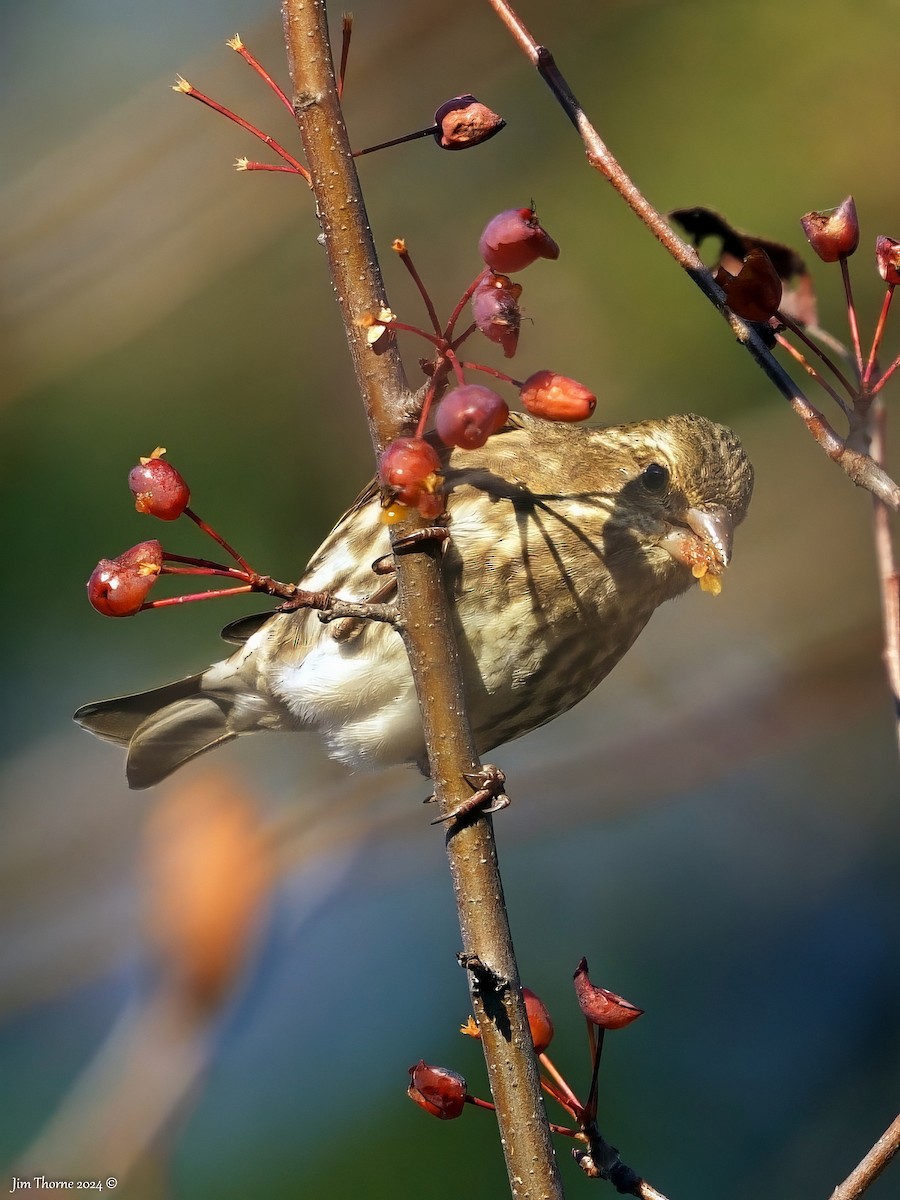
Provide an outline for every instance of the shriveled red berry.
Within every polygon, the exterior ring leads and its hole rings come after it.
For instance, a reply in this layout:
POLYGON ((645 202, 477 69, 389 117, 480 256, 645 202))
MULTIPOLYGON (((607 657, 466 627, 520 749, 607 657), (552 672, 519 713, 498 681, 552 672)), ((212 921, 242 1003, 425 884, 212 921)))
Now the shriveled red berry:
POLYGON ((584 1016, 599 1027, 612 1030, 622 1028, 636 1020, 644 1011, 635 1006, 621 996, 593 984, 589 979, 586 959, 582 957, 574 974, 575 989, 579 1005, 584 1016))
POLYGON ((138 544, 114 559, 102 559, 92 573, 87 584, 88 597, 91 604, 97 611, 107 616, 122 617, 133 615, 139 611, 161 570, 163 562, 163 548, 157 540, 150 540, 138 544))
POLYGON ((531 1034, 536 1054, 541 1054, 547 1049, 554 1035, 554 1028, 548 1010, 538 996, 527 987, 523 987, 522 991, 531 1034))
POLYGON ((484 445, 490 435, 502 428, 509 415, 508 406, 499 394, 482 385, 472 384, 460 386, 448 392, 440 402, 435 419, 435 427, 439 437, 447 446, 456 446, 466 449, 475 449, 484 445))
POLYGON ((782 282, 771 260, 764 250, 757 247, 749 251, 738 274, 733 275, 721 266, 715 275, 715 280, 722 287, 727 304, 735 314, 745 320, 762 323, 770 320, 777 312, 781 301, 783 289, 782 282))
POLYGON ((493 271, 505 274, 522 270, 539 258, 558 259, 559 247, 541 226, 533 208, 506 209, 492 218, 483 231, 479 241, 479 252, 487 265, 493 271))
POLYGON ((473 96, 468 94, 449 99, 437 109, 434 119, 436 129, 434 137, 440 147, 450 150, 458 150, 479 144, 491 138, 505 126, 505 121, 473 96))
POLYGON ((801 225, 813 249, 822 261, 830 263, 853 254, 859 243, 859 225, 855 203, 852 196, 848 196, 840 205, 832 209, 808 212, 801 219, 801 225))
POLYGON ((592 414, 596 405, 596 396, 578 381, 549 370, 541 370, 531 375, 521 386, 520 395, 523 406, 534 415, 553 421, 572 422, 584 420, 592 414))
POLYGON ((379 480, 382 486, 391 492, 400 504, 416 507, 423 493, 434 493, 439 483, 437 473, 441 466, 440 458, 434 448, 422 438, 414 437, 398 438, 388 445, 381 455, 379 463, 379 480))
POLYGON ((876 240, 876 259, 879 273, 884 281, 893 287, 900 284, 900 242, 887 236, 879 236, 876 240))
POLYGON ((442 1120, 454 1119, 460 1116, 464 1108, 467 1091, 466 1081, 461 1075, 447 1068, 431 1066, 421 1060, 409 1069, 410 1081, 407 1093, 411 1099, 428 1112, 442 1120))
POLYGON ((132 468, 128 478, 129 488, 135 496, 135 506, 138 511, 166 520, 173 520, 180 516, 189 503, 190 493, 188 486, 178 470, 162 457, 165 452, 163 447, 155 450, 151 456, 141 458, 139 464, 132 468))
POLYGON ((521 318, 518 300, 522 291, 521 285, 512 282, 507 276, 489 272, 474 290, 471 301, 472 316, 478 329, 490 340, 502 346, 506 358, 513 357, 517 347, 521 318))

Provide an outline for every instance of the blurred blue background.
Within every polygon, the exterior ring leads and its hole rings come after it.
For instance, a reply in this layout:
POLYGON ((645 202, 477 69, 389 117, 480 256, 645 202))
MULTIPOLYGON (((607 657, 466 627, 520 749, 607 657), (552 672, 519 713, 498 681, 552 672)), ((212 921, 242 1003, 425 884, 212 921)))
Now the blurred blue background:
MULTIPOLYGON (((0 1161, 7 1175, 100 1178, 122 1172, 122 1197, 449 1196, 498 1197, 507 1187, 493 1122, 473 1111, 458 1125, 433 1122, 405 1099, 406 1067, 421 1057, 461 1069, 474 1092, 486 1093, 479 1047, 456 1034, 468 1006, 443 845, 419 805, 426 787, 410 772, 348 777, 307 738, 252 738, 199 763, 154 793, 128 793, 119 754, 75 729, 70 713, 85 700, 164 682, 219 657, 218 627, 255 604, 251 600, 104 622, 85 603, 84 582, 97 559, 161 532, 134 512, 124 480, 134 459, 162 443, 191 482, 194 506, 265 571, 292 579, 371 471, 371 456, 306 188, 288 177, 232 172, 233 159, 265 152, 242 131, 168 89, 177 72, 293 147, 290 118, 224 42, 235 30, 287 87, 277 5, 254 0, 52 1, 4 6, 0 196, 4 718, 0 728, 0 1161)), ((497 821, 501 861, 523 978, 551 1007, 558 1033, 551 1054, 577 1091, 587 1089, 587 1057, 569 977, 584 953, 595 979, 648 1010, 638 1025, 608 1041, 601 1081, 603 1130, 635 1168, 673 1198, 826 1196, 897 1113, 898 1065, 898 758, 883 678, 869 499, 830 464, 699 296, 608 188, 585 167, 580 144, 487 7, 359 0, 345 99, 353 143, 364 146, 424 125, 443 98, 471 90, 509 121, 490 144, 460 156, 419 141, 363 161, 362 177, 395 311, 415 324, 418 302, 387 246, 404 235, 444 312, 477 271, 476 237, 493 211, 534 200, 562 255, 528 271, 517 370, 552 366, 594 387, 601 422, 694 409, 733 423, 756 463, 757 493, 719 600, 696 593, 662 610, 610 680, 568 717, 499 753, 515 802, 497 821)), ((661 210, 706 203, 749 230, 803 247, 798 216, 855 194, 864 229, 854 275, 864 328, 871 328, 882 293, 869 253, 876 234, 900 235, 894 153, 899 101, 886 56, 897 4, 674 2, 522 4, 614 151, 661 210)), ((837 272, 815 266, 823 325, 846 336, 837 272)), ((202 555, 200 534, 180 525, 163 529, 167 548, 202 555)), ((560 1146, 569 1193, 587 1186, 560 1146)), ((868 1194, 884 1200, 899 1189, 890 1171, 868 1194)))

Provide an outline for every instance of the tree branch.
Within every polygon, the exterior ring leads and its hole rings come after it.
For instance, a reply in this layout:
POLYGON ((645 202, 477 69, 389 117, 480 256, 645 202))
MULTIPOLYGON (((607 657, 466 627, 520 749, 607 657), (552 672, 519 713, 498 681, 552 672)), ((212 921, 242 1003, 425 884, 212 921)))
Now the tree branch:
MULTIPOLYGON (((394 342, 380 355, 368 343, 362 320, 386 306, 386 296, 337 93, 328 35, 325 0, 282 0, 283 21, 294 92, 294 108, 308 162, 324 243, 375 450, 402 433, 411 397, 394 342)), ((540 1090, 504 904, 490 818, 482 816, 450 828, 446 843, 466 957, 484 965, 484 973, 469 972, 473 1004, 479 1024, 513 1195, 520 1197, 561 1197, 562 1192, 540 1090)), ((480 768, 465 710, 462 677, 437 546, 425 542, 417 552, 394 556, 404 638, 418 692, 434 790, 444 815, 472 794, 463 776, 480 768)), ((392 528, 392 538, 404 537, 420 525, 417 517, 392 528)))
POLYGON ((507 0, 488 0, 523 52, 537 70, 578 132, 585 146, 589 163, 602 174, 727 321, 736 337, 803 421, 824 452, 840 466, 855 484, 868 490, 893 509, 900 510, 900 488, 886 472, 868 456, 848 446, 777 361, 754 329, 728 309, 722 292, 694 250, 678 236, 660 213, 639 190, 599 136, 546 47, 539 45, 507 0))
POLYGON ((883 1171, 900 1148, 900 1116, 898 1116, 849 1176, 832 1192, 830 1200, 856 1200, 883 1171))

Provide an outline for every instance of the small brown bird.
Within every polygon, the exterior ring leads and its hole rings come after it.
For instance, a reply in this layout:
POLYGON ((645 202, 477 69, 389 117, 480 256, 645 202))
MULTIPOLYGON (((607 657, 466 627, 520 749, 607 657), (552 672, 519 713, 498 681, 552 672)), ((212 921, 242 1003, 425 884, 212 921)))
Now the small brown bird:
MULTIPOLYGON (((588 694, 621 659, 658 606, 686 591, 696 579, 713 591, 730 558, 733 529, 746 515, 753 484, 753 469, 734 432, 699 415, 684 415, 600 429, 557 425, 518 414, 478 451, 453 451, 443 473, 450 535, 443 563, 455 610, 471 722, 480 753, 522 735, 565 712, 588 694)), ((240 647, 232 656, 191 677, 145 693, 84 705, 74 718, 98 736, 127 746, 127 778, 133 788, 149 787, 200 753, 243 734, 263 730, 319 730, 332 757, 353 766, 414 762, 427 769, 420 716, 406 653, 397 630, 383 623, 347 620, 324 625, 309 609, 243 619, 222 633, 240 647)), ((374 486, 341 519, 307 566, 300 586, 354 600, 383 599, 392 585, 372 573, 372 561, 391 552, 374 486)))

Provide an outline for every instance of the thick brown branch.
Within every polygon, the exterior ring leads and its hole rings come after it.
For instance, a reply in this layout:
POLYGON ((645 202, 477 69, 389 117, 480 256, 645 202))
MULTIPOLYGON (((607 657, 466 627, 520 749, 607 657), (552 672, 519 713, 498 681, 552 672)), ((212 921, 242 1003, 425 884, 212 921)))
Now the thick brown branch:
POLYGON ((678 236, 660 213, 640 191, 609 150, 590 121, 548 50, 538 44, 507 0, 488 0, 546 83, 582 138, 590 164, 601 173, 731 325, 735 335, 805 423, 808 430, 828 456, 834 460, 857 485, 865 488, 895 510, 900 509, 900 486, 871 458, 848 447, 823 416, 809 401, 777 361, 752 327, 731 312, 725 304, 723 294, 693 249, 678 236))
MULTIPOLYGON (((408 388, 395 345, 376 355, 366 339, 365 320, 386 305, 386 297, 339 103, 328 38, 324 0, 283 0, 283 20, 294 90, 295 110, 311 175, 321 229, 360 390, 364 397, 373 441, 378 450, 403 431, 404 416, 409 410, 408 388)), ((562 1195, 538 1080, 504 905, 490 818, 480 816, 451 828, 446 839, 465 952, 488 965, 497 988, 472 987, 513 1196, 554 1197, 562 1195)), ((464 777, 480 767, 465 713, 462 679, 437 543, 424 542, 421 551, 395 556, 399 611, 420 701, 432 779, 442 812, 450 812, 472 792, 464 777)), ((391 530, 394 538, 409 536, 418 523, 410 520, 391 530)))

